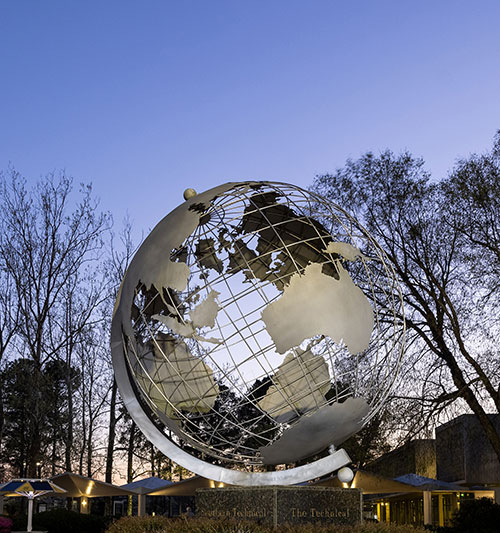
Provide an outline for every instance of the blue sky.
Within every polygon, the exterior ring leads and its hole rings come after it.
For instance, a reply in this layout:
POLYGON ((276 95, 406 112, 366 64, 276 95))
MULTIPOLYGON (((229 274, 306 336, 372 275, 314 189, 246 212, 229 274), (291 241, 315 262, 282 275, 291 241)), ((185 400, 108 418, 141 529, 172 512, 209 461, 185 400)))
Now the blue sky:
POLYGON ((182 200, 182 191, 189 186, 200 191, 230 180, 261 179, 285 181, 308 187, 316 174, 331 171, 368 150, 408 150, 426 159, 427 167, 436 178, 444 176, 457 157, 489 150, 495 131, 500 128, 500 1, 311 0, 215 0, 151 1, 0 0, 0 170, 12 165, 31 181, 53 170, 64 169, 78 181, 92 182, 103 208, 111 211, 119 222, 127 210, 138 230, 148 230, 182 200))

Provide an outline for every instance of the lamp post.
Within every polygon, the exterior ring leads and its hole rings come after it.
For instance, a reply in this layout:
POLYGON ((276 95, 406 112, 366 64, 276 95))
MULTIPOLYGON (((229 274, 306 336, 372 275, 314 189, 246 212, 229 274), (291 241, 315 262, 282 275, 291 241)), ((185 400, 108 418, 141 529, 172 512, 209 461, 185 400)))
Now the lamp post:
POLYGON ((32 526, 33 506, 33 502, 35 495, 33 491, 29 491, 27 496, 28 500, 28 515, 27 528, 27 532, 31 532, 32 530, 32 526))

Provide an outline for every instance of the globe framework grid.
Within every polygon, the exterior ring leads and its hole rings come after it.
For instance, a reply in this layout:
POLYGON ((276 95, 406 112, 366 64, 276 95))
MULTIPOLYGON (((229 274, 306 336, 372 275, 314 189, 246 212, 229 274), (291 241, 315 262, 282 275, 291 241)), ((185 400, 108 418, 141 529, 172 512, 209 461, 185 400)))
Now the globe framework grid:
POLYGON ((154 229, 137 252, 124 277, 116 303, 112 326, 112 353, 116 379, 124 403, 140 429, 155 446, 174 461, 197 474, 225 483, 245 485, 294 484, 337 470, 351 461, 344 450, 332 451, 379 412, 396 378, 404 348, 404 312, 398 282, 379 245, 353 217, 323 197, 290 184, 264 182, 241 182, 222 185, 198 195, 190 189, 185 202, 164 218, 154 229))

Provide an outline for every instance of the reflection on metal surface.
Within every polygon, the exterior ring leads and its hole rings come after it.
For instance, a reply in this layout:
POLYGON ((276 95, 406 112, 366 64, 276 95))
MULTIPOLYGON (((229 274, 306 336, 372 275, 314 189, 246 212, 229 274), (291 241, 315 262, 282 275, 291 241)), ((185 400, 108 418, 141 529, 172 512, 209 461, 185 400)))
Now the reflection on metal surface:
POLYGON ((310 410, 325 404, 325 396, 331 386, 329 370, 323 357, 314 355, 309 348, 303 351, 299 349, 297 355, 290 353, 285 357, 284 361, 278 368, 272 379, 273 385, 269 387, 264 397, 258 401, 258 405, 271 416, 277 420, 285 422, 310 410))
POLYGON ((369 404, 363 398, 349 398, 344 402, 324 406, 312 414, 301 418, 296 425, 284 431, 283 435, 269 446, 260 448, 264 463, 269 464, 277 464, 294 462, 311 456, 320 452, 331 444, 337 445, 359 431, 363 426, 364 419, 369 411, 369 404))
POLYGON ((163 335, 154 340, 153 349, 148 351, 144 350, 136 361, 134 367, 138 381, 159 410, 170 418, 175 417, 176 410, 186 410, 192 412, 207 413, 213 408, 215 400, 219 394, 219 389, 213 377, 213 371, 200 359, 190 354, 186 344, 163 335))
POLYGON ((315 263, 308 265, 303 272, 294 274, 285 288, 282 296, 263 310, 262 317, 279 353, 283 353, 300 344, 306 339, 319 335, 329 336, 339 345, 343 340, 352 355, 368 348, 369 343, 374 324, 373 311, 369 302, 361 290, 355 285, 347 272, 337 260, 336 264, 339 275, 339 279, 322 274, 322 264, 315 263), (295 325, 290 329, 290 323, 295 325))

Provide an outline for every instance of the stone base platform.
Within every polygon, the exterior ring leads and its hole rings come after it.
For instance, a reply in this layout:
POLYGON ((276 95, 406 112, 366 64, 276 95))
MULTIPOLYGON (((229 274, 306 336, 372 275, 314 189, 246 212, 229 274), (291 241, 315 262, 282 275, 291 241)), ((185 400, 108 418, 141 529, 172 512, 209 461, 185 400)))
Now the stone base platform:
POLYGON ((264 487, 233 487, 213 489, 196 489, 196 516, 220 520, 234 520, 253 521, 274 526, 285 523, 295 524, 310 523, 325 524, 354 524, 362 522, 362 493, 360 489, 351 489, 301 486, 297 487, 279 486, 268 486, 264 487))

